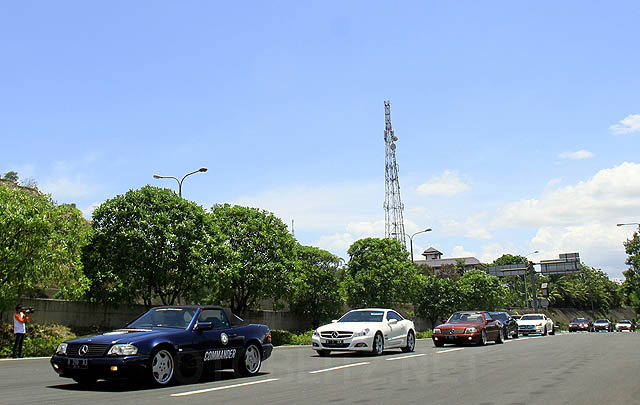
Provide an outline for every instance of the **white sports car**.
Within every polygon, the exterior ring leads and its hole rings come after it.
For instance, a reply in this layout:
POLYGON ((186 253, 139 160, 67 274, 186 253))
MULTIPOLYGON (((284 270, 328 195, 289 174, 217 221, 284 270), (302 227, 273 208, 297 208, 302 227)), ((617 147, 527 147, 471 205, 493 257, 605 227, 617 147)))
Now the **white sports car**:
POLYGON ((529 334, 537 334, 546 335, 548 334, 555 335, 555 328, 553 320, 542 313, 536 314, 528 314, 524 315, 517 321, 518 325, 519 334, 526 336, 529 334))
POLYGON ((389 309, 373 309, 362 309, 352 310, 330 324, 322 326, 313 332, 312 341, 312 347, 321 356, 328 356, 331 351, 353 351, 370 352, 374 355, 380 355, 385 349, 398 348, 405 352, 412 352, 415 348, 415 328, 412 321, 404 318, 396 311, 389 309))

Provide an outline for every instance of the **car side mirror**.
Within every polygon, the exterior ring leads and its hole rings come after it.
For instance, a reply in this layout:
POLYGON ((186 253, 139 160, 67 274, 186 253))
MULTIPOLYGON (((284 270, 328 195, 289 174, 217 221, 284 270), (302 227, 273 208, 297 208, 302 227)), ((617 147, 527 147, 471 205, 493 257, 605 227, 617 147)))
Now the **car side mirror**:
POLYGON ((335 319, 330 321, 332 322, 330 323, 336 323, 339 321, 335 319))
POLYGON ((390 325, 394 325, 398 323, 399 322, 395 319, 392 319, 388 321, 389 326, 390 325))
POLYGON ((197 322, 197 323, 194 329, 201 331, 204 330, 209 330, 213 329, 213 322, 197 322))

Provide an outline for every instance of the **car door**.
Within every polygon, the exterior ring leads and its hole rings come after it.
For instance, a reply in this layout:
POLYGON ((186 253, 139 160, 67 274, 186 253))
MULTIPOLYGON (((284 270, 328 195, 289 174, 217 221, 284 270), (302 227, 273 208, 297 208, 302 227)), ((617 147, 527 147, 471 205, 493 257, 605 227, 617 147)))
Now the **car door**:
POLYGON ((488 312, 484 312, 483 314, 485 322, 485 326, 487 338, 489 340, 495 340, 497 337, 499 333, 500 328, 498 325, 498 321, 494 319, 493 318, 488 312), (492 320, 490 321, 487 320, 492 320))
POLYGON ((402 345, 404 337, 406 336, 406 322, 403 322, 403 318, 398 314, 394 311, 388 311, 387 314, 386 320, 390 329, 388 343, 387 347, 397 347, 402 345))
POLYGON ((232 359, 239 355, 243 346, 243 340, 242 336, 238 336, 230 325, 223 310, 219 308, 204 308, 199 315, 195 330, 194 345, 200 354, 206 369, 207 368, 220 361, 232 359))

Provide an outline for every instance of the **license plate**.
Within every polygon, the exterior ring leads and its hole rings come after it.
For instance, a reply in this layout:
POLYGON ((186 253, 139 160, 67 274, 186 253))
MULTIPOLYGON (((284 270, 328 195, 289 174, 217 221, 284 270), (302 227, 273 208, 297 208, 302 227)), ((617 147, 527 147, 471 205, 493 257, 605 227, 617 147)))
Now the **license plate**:
POLYGON ((456 340, 457 337, 453 336, 446 336, 447 340, 451 341, 456 340))
POLYGON ((73 369, 84 369, 88 368, 88 359, 68 359, 68 368, 73 369))
POLYGON ((326 344, 331 345, 339 345, 343 344, 343 340, 328 340, 327 339, 326 344))

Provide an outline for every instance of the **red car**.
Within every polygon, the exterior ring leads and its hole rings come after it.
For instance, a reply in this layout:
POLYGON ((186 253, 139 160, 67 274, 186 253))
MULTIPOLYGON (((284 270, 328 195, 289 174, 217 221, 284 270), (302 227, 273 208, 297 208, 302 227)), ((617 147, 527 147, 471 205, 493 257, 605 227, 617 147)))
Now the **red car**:
POLYGON ((432 339, 436 347, 441 347, 446 343, 460 344, 463 343, 476 343, 483 346, 487 341, 492 340, 496 343, 503 343, 504 337, 503 329, 498 321, 492 318, 488 312, 484 311, 458 311, 451 315, 447 322, 437 326, 433 330, 432 339))
POLYGON ((593 330, 593 326, 592 321, 586 318, 575 318, 569 323, 568 327, 568 331, 570 332, 574 332, 582 330, 585 331, 591 331, 593 330))

